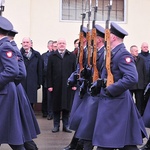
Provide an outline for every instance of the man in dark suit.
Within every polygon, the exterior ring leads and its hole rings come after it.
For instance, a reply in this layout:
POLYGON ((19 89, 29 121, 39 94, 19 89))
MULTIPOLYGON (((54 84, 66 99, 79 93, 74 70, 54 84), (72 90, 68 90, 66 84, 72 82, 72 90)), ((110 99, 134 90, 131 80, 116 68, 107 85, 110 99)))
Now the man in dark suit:
POLYGON ((67 87, 67 81, 72 72, 76 71, 75 70, 76 64, 76 58, 74 54, 70 52, 66 49, 66 40, 62 38, 60 39, 59 39, 57 43, 58 49, 51 54, 48 59, 47 74, 48 72, 48 88, 49 92, 52 92, 53 96, 52 101, 52 105, 54 121, 54 127, 52 130, 53 134, 54 133, 59 131, 60 123, 60 117, 62 111, 63 132, 70 132, 72 131, 68 129, 68 124, 69 114, 71 109, 73 97, 73 90, 69 87, 67 87))
POLYGON ((37 103, 37 91, 40 87, 42 83, 42 61, 40 53, 32 48, 32 42, 30 38, 28 37, 24 37, 22 41, 22 45, 21 52, 23 56, 25 65, 26 67, 27 75, 25 79, 21 82, 29 98, 32 108, 35 103, 37 103))
POLYGON ((147 84, 147 77, 145 63, 143 58, 138 55, 138 47, 136 45, 132 45, 130 48, 130 51, 134 59, 136 67, 138 74, 138 83, 133 86, 130 88, 130 92, 135 95, 135 101, 137 108, 139 111, 141 115, 143 115, 144 107, 144 90, 147 84))
MULTIPOLYGON (((142 57, 144 60, 146 68, 147 80, 147 84, 150 83, 150 59, 149 46, 147 42, 143 42, 141 45, 141 51, 138 56, 142 57)), ((144 111, 147 104, 147 99, 148 101, 147 97, 144 101, 143 111, 144 111)))
POLYGON ((79 39, 75 39, 74 42, 74 48, 73 52, 76 56, 77 57, 78 56, 79 46, 79 39))
POLYGON ((49 91, 48 93, 47 80, 47 70, 48 58, 51 53, 53 50, 53 41, 51 40, 49 40, 47 44, 47 46, 48 50, 42 54, 42 72, 43 70, 42 77, 42 109, 43 117, 47 117, 48 120, 51 120, 53 118, 52 109, 51 98, 52 100, 52 95, 49 91))

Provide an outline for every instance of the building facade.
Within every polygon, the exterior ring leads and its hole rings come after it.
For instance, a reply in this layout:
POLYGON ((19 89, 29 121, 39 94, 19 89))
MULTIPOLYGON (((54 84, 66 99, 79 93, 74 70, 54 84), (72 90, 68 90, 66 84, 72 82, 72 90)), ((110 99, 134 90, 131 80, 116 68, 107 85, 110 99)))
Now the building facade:
MULTIPOLYGON (((72 51, 74 47, 73 43, 74 39, 78 38, 80 29, 81 21, 78 17, 79 14, 77 10, 78 10, 79 4, 75 11, 70 12, 70 15, 77 16, 78 20, 69 20, 64 17, 68 14, 65 8, 72 9, 72 3, 77 1, 84 4, 84 1, 80 0, 5 0, 5 9, 2 15, 7 18, 13 23, 14 27, 19 33, 16 37, 16 41, 19 47, 21 47, 21 42, 23 37, 30 37, 33 41, 33 48, 39 51, 41 54, 47 50, 47 43, 50 39, 55 40, 62 37, 66 38, 67 44, 67 49, 72 51)), ((125 43, 128 50, 131 45, 135 44, 140 48, 142 42, 148 42, 150 45, 150 17, 147 16, 150 14, 150 10, 149 8, 150 4, 150 0, 135 0, 113 0, 113 5, 117 6, 117 3, 119 6, 120 1, 123 1, 123 7, 121 11, 123 11, 123 21, 117 21, 117 23, 125 29, 130 34, 125 39, 125 43)), ((96 23, 101 25, 105 28, 105 21, 99 21, 98 15, 96 23)), ((41 100, 41 92, 39 92, 39 103, 41 100)), ((112 14, 110 14, 110 19, 113 14, 114 10, 112 6, 112 14)), ((91 18, 91 22, 90 26, 92 26, 92 16, 91 18)), ((87 21, 84 22, 86 27, 87 21)), ((105 17, 103 20, 107 18, 105 13, 105 17)), ((107 10, 104 12, 107 13, 107 10)), ((75 2, 74 5, 75 7, 75 2)))

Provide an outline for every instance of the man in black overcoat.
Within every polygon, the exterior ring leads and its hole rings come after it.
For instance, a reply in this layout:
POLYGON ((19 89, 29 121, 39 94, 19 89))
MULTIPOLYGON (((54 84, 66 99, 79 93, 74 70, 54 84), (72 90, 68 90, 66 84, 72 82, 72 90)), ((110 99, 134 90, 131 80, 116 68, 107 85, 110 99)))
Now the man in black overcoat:
POLYGON ((48 120, 51 120, 53 117, 51 106, 51 99, 52 95, 51 94, 48 90, 47 83, 47 70, 48 58, 52 51, 53 51, 52 46, 53 48, 53 41, 51 40, 49 40, 47 44, 47 46, 48 50, 42 54, 42 65, 43 63, 42 72, 43 72, 42 75, 42 109, 43 117, 47 117, 48 120))
POLYGON ((42 59, 40 53, 32 48, 32 42, 30 38, 28 37, 24 37, 22 41, 22 45, 21 52, 23 56, 26 69, 27 73, 27 77, 22 82, 22 84, 28 96, 32 107, 33 107, 34 104, 37 103, 37 91, 40 87, 42 83, 42 59))
POLYGON ((138 55, 138 47, 136 45, 133 45, 130 47, 130 51, 132 55, 134 58, 135 63, 138 74, 138 83, 133 86, 130 88, 130 92, 135 95, 135 103, 141 115, 143 115, 144 109, 144 90, 147 84, 147 79, 148 81, 146 70, 144 59, 138 55))
POLYGON ((63 132, 71 132, 68 128, 68 124, 69 114, 71 109, 73 97, 73 94, 74 92, 71 87, 67 87, 67 81, 72 72, 76 71, 75 70, 76 64, 76 58, 74 54, 70 52, 66 49, 66 40, 62 38, 58 40, 58 50, 54 51, 53 54, 50 55, 48 59, 47 74, 48 72, 48 90, 53 93, 52 104, 53 113, 54 121, 54 127, 52 130, 52 132, 57 132, 59 131, 60 123, 60 117, 62 111, 63 132))

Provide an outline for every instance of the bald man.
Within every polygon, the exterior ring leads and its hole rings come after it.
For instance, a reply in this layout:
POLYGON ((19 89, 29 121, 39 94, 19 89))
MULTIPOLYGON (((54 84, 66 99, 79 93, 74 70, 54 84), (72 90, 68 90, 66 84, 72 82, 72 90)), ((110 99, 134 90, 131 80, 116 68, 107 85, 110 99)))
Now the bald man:
POLYGON ((29 98, 32 108, 33 108, 35 103, 37 103, 37 91, 40 87, 42 83, 42 59, 40 53, 32 48, 32 40, 28 37, 24 37, 22 40, 22 45, 21 52, 23 56, 26 69, 27 73, 27 77, 22 81, 22 84, 29 98))

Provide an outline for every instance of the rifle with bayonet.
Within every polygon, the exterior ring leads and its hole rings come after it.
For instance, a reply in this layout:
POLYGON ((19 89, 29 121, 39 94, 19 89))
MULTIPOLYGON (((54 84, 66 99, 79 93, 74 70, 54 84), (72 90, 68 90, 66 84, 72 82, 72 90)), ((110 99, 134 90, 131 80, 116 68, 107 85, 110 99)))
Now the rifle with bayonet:
POLYGON ((106 64, 107 78, 106 87, 107 87, 115 82, 114 81, 113 75, 111 71, 111 56, 110 41, 110 31, 109 27, 110 13, 112 5, 112 0, 110 0, 110 4, 108 6, 108 17, 106 21, 105 36, 105 42, 106 56, 106 64))
POLYGON ((92 96, 96 96, 99 92, 100 91, 99 88, 99 83, 101 83, 99 79, 100 77, 99 78, 99 73, 97 67, 97 34, 95 25, 96 17, 98 6, 98 0, 95 0, 95 4, 96 2, 94 9, 94 18, 92 24, 92 45, 93 51, 92 62, 93 60, 92 64, 93 63, 92 65, 93 69, 92 84, 89 90, 92 96))
POLYGON ((91 82, 92 73, 91 66, 92 68, 91 61, 91 55, 92 57, 91 52, 92 52, 91 49, 91 38, 90 25, 91 9, 91 0, 89 0, 89 11, 87 12, 88 14, 88 18, 87 31, 88 29, 86 36, 87 42, 87 46, 86 61, 87 59, 86 63, 87 63, 84 68, 81 72, 81 76, 82 80, 81 78, 82 83, 80 87, 80 91, 79 94, 80 98, 83 98, 84 94, 86 93, 88 89, 87 89, 91 82))
MULTIPOLYGON (((77 60, 78 60, 77 65, 77 71, 73 72, 68 79, 67 83, 67 87, 68 86, 72 87, 76 85, 78 80, 81 76, 81 74, 80 76, 81 72, 84 68, 83 62, 84 50, 84 35, 83 30, 84 20, 86 16, 86 12, 82 13, 81 16, 82 14, 82 22, 80 27, 79 42, 79 50, 78 54, 79 53, 77 57, 78 57, 77 60), (79 63, 79 67, 78 65, 79 63)), ((86 11, 86 6, 87 2, 85 5, 85 11, 86 11)))
POLYGON ((86 14, 87 13, 83 13, 81 14, 82 16, 82 23, 80 27, 79 43, 80 52, 79 53, 79 72, 80 74, 83 69, 84 68, 83 63, 84 49, 84 38, 83 27, 84 21, 86 14))
MULTIPOLYGON (((96 74, 96 78, 97 79, 93 78, 93 82, 91 88, 90 86, 90 91, 92 96, 96 96, 100 91, 101 87, 105 87, 108 86, 114 82, 112 73, 111 72, 111 65, 110 67, 111 61, 111 56, 110 41, 110 36, 109 23, 110 13, 112 2, 113 1, 110 1, 110 5, 107 7, 109 8, 108 11, 109 9, 108 14, 108 18, 106 22, 105 37, 105 42, 106 58, 106 65, 107 75, 107 79, 104 79, 98 78, 98 74, 96 74)), ((93 68, 94 70, 94 66, 96 62, 95 57, 97 51, 95 50, 94 49, 93 56, 93 68)), ((96 71, 98 71, 97 69, 96 71)))
POLYGON ((91 38, 90 25, 91 9, 91 0, 90 1, 89 6, 88 19, 87 29, 88 31, 86 36, 88 37, 86 37, 87 41, 87 55, 88 53, 87 60, 87 67, 90 68, 91 68, 91 38))
POLYGON ((97 35, 95 25, 96 17, 98 6, 98 0, 96 0, 96 4, 94 8, 94 18, 92 24, 92 40, 93 54, 93 82, 97 81, 97 80, 99 77, 99 73, 97 67, 97 35))

